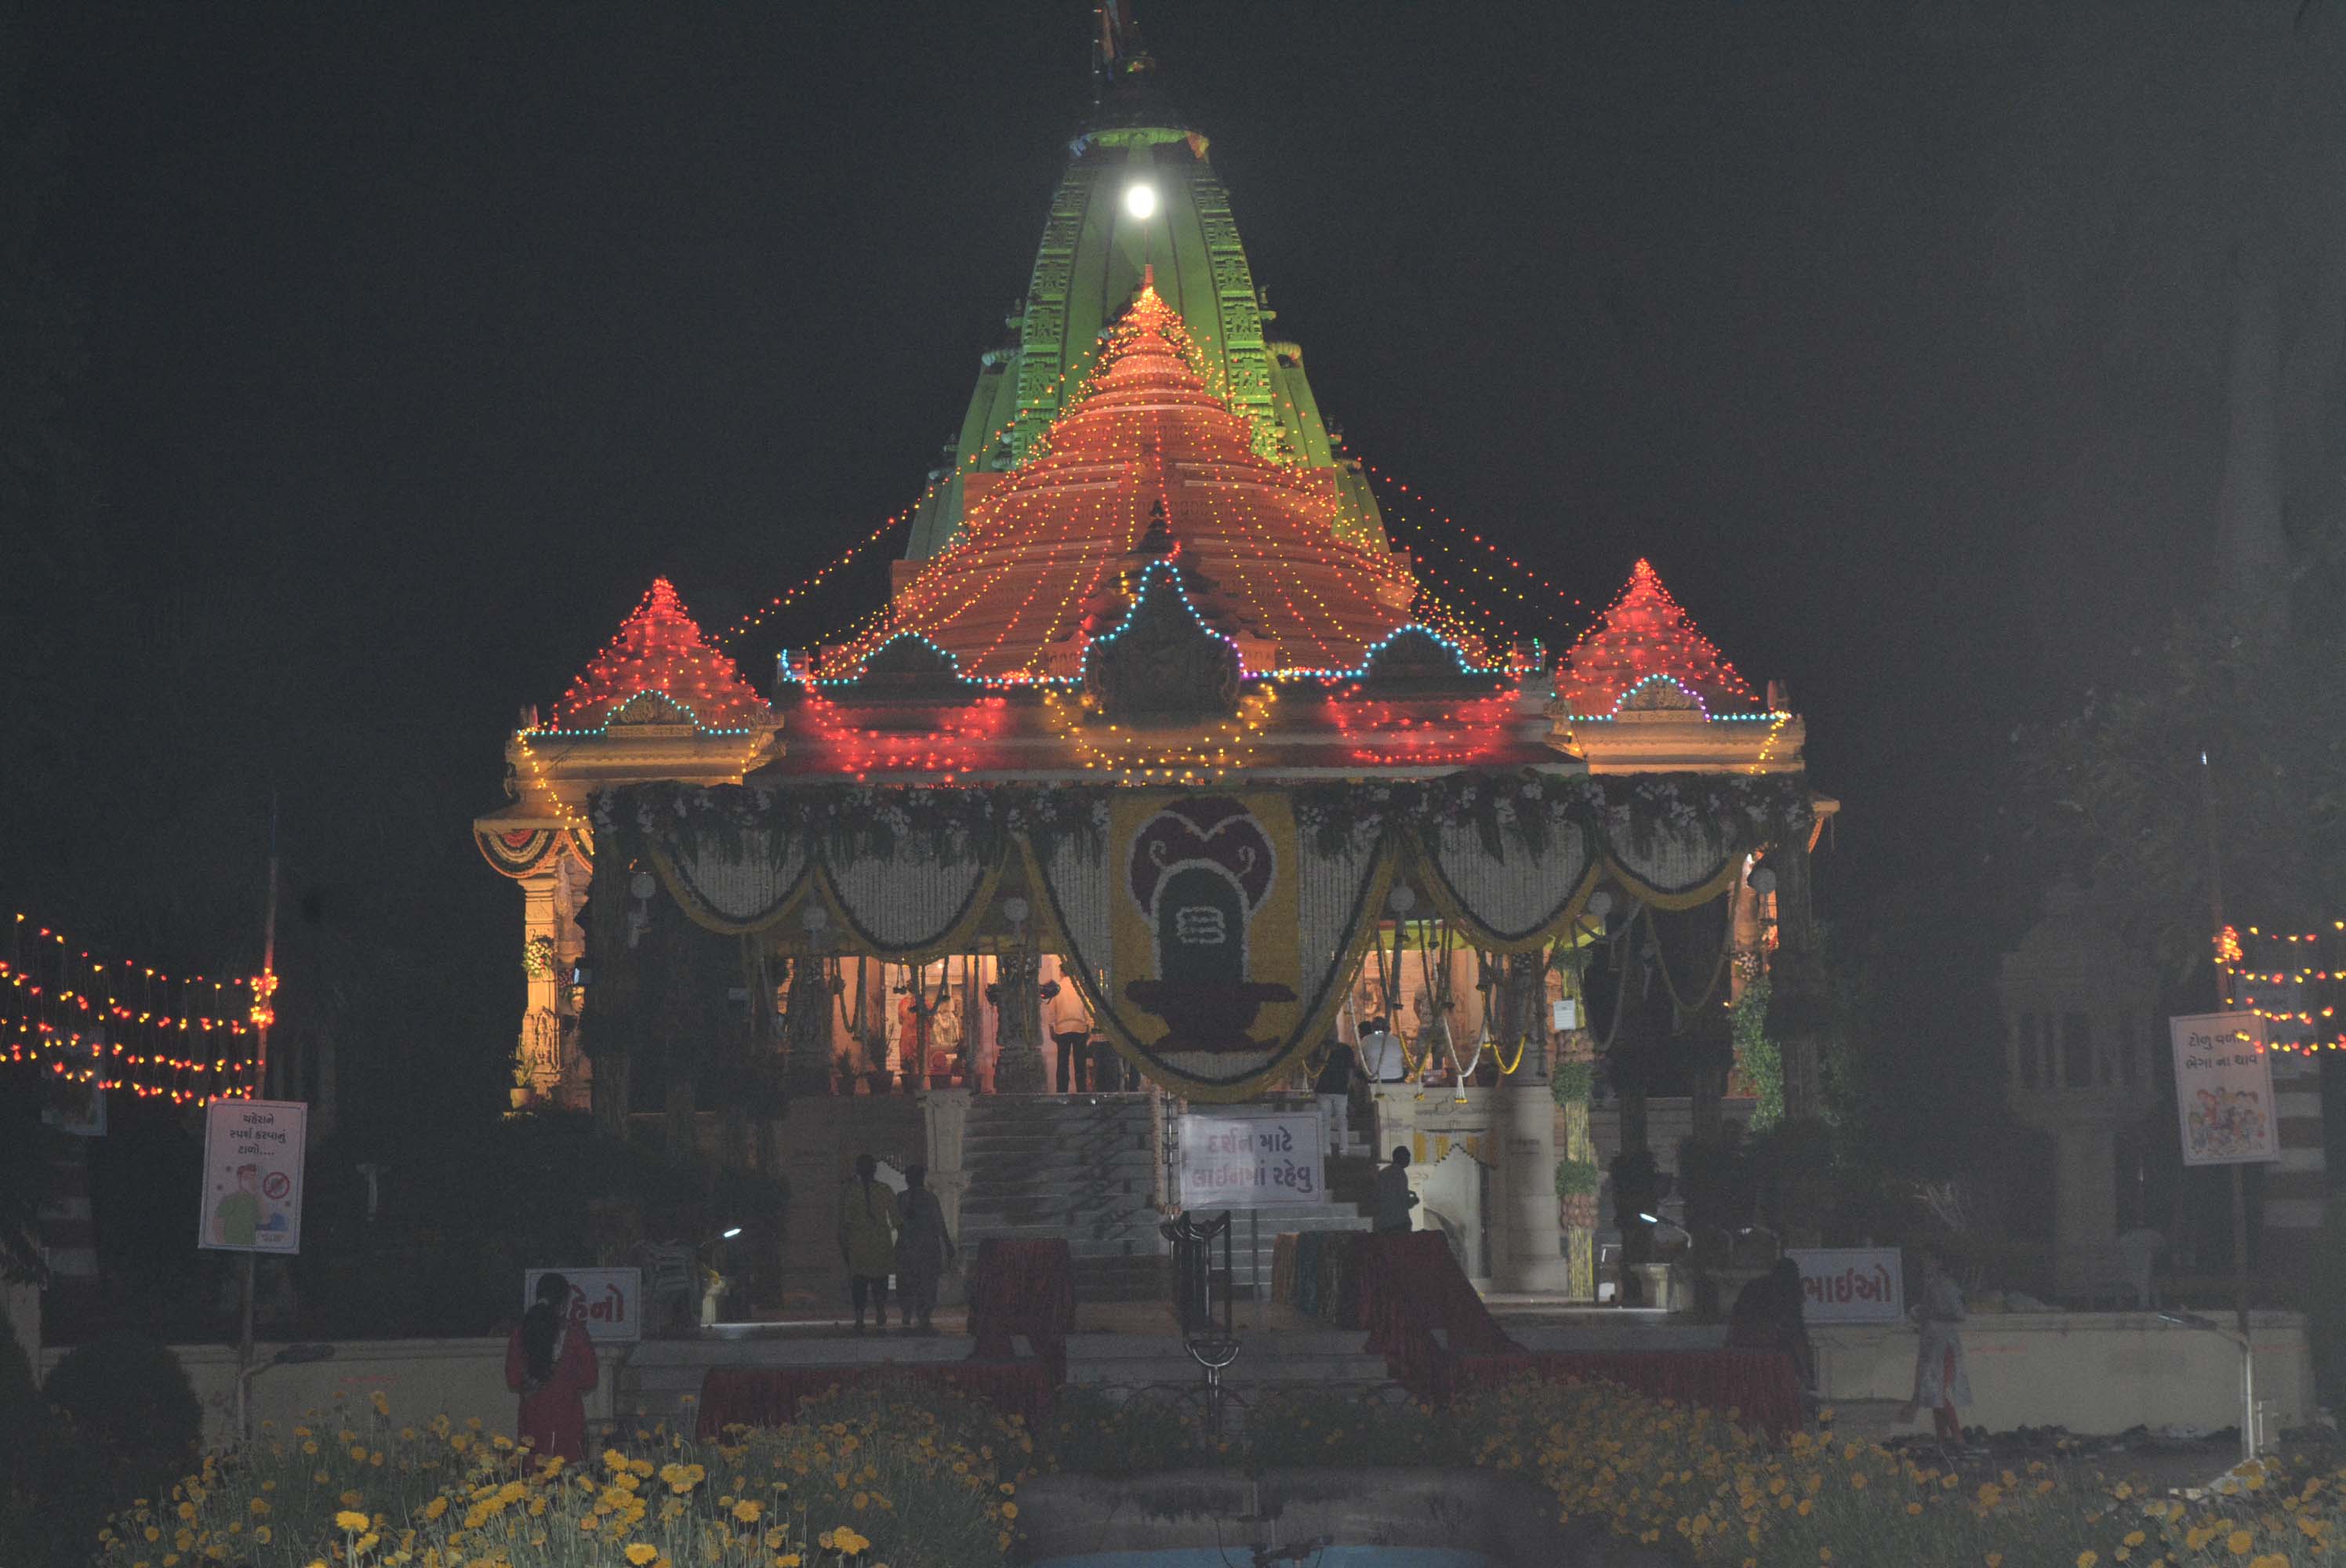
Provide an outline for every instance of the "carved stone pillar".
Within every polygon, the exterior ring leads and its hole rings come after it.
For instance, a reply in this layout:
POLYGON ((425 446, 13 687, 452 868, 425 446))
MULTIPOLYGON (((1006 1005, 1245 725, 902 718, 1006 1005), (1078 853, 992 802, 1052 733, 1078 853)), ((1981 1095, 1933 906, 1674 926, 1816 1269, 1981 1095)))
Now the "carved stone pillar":
POLYGON ((929 1187, 937 1196, 949 1235, 958 1237, 960 1206, 968 1180, 964 1154, 964 1135, 972 1091, 966 1088, 930 1089, 923 1097, 929 1187))
POLYGON ((557 871, 552 863, 518 880, 524 898, 524 940, 522 962, 525 976, 526 1000, 516 1052, 516 1068, 511 1099, 515 1108, 552 1096, 563 1079, 564 1061, 558 1014, 559 993, 556 890, 557 871))
POLYGON ((1503 1269, 1495 1283, 1504 1290, 1559 1294, 1570 1288, 1570 1276, 1563 1250, 1556 1179, 1555 1107, 1548 1084, 1544 952, 1507 956, 1497 1039, 1504 1064, 1507 1046, 1519 1044, 1521 1054, 1515 1071, 1501 1077, 1497 1122, 1503 1149, 1503 1269))
POLYGON ((1028 942, 1015 938, 997 956, 995 1088, 999 1093, 1036 1094, 1046 1088, 1046 1068, 1040 1050, 1041 1024, 1038 986, 1039 955, 1028 942))
POLYGON ((1810 860, 1806 836, 1795 830, 1790 841, 1770 850, 1760 879, 1777 898, 1778 947, 1770 961, 1770 1031, 1780 1043, 1785 1116, 1789 1122, 1817 1116, 1822 1112, 1820 1079, 1821 1037, 1828 1008, 1824 977, 1818 961, 1810 901, 1810 860))
POLYGON ((831 1092, 831 1016, 832 999, 826 966, 819 955, 802 955, 789 960, 790 981, 785 1003, 784 1033, 786 1051, 785 1084, 791 1096, 822 1096, 831 1092))

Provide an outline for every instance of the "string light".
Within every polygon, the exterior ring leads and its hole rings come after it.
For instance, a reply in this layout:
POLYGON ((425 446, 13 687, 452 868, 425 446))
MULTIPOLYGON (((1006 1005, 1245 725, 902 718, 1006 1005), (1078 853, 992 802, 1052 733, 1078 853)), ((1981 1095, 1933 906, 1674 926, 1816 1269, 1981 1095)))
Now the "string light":
POLYGON ((706 640, 667 577, 658 578, 613 638, 577 676, 555 708, 546 732, 599 731, 627 701, 646 692, 655 692, 687 709, 694 726, 712 733, 748 733, 750 727, 772 722, 766 701, 741 677, 732 659, 706 640))
POLYGON ((1658 680, 1666 681, 1692 699, 1706 717, 1726 717, 1719 709, 1757 710, 1763 707, 1748 684, 1699 632, 1664 586, 1649 561, 1640 558, 1620 595, 1563 655, 1555 678, 1560 708, 1576 718, 1614 718, 1636 694, 1658 680))
POLYGON ((1533 567, 1504 551, 1478 533, 1472 532, 1426 500, 1423 494, 1352 451, 1341 436, 1332 436, 1336 447, 1358 463, 1368 475, 1388 486, 1384 508, 1392 510, 1423 536, 1447 554, 1461 557, 1462 569, 1486 579, 1491 587, 1529 604, 1533 599, 1517 585, 1525 581, 1535 584, 1575 609, 1584 608, 1583 600, 1545 576, 1533 567), (1456 547, 1406 514, 1405 508, 1389 500, 1393 490, 1425 508, 1427 512, 1454 531, 1462 542, 1456 547), (1483 552, 1506 567, 1508 575, 1465 564, 1467 544, 1480 546, 1483 552))
POLYGON ((2268 1023, 2268 1044, 2272 1050, 2309 1055, 2318 1050, 2346 1049, 2346 1032, 2340 1031, 2338 991, 2346 985, 2346 921, 2333 921, 2330 932, 2267 932, 2257 927, 2222 927, 2214 939, 2215 958, 2230 1006, 2255 1013, 2268 1023))
POLYGON ((1143 549, 1151 528, 1163 531, 1165 556, 1209 539, 1229 552, 1197 569, 1219 574, 1211 620, 1233 624, 1241 645, 1269 644, 1261 666, 1333 665, 1392 625, 1392 605, 1410 605, 1422 586, 1402 563, 1346 543, 1335 534, 1339 498, 1299 467, 1271 461, 1256 453, 1250 422, 1209 389, 1198 348, 1176 312, 1148 284, 1108 333, 1083 383, 1006 478, 972 506, 954 545, 929 562, 894 597, 893 615, 838 651, 849 668, 862 665, 890 635, 911 629, 955 652, 969 677, 1022 684, 1067 677, 1118 558, 1143 549))
POLYGON ((10 1063, 46 1065, 58 1080, 186 1104, 250 1095, 255 1064, 248 1041, 263 1010, 273 1019, 274 974, 217 981, 203 975, 177 976, 132 961, 99 959, 19 911, 10 924, 9 954, 0 965, 0 1051, 10 1063), (242 1004, 246 1018, 230 1011, 242 1004))

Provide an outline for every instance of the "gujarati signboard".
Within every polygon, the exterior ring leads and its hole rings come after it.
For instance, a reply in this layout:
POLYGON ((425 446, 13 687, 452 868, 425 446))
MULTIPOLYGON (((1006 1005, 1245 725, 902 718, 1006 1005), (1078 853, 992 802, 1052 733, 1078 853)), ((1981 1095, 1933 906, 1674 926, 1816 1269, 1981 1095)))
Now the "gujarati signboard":
POLYGON ((1879 1248, 1795 1248, 1785 1252, 1800 1268, 1805 1320, 1810 1323, 1895 1321, 1904 1317, 1902 1257, 1899 1247, 1879 1248))
POLYGON ((198 1245, 203 1248, 290 1255, 299 1252, 307 1105, 302 1103, 230 1099, 215 1101, 207 1106, 204 1163, 198 1245))
POLYGON ((571 1287, 571 1313, 584 1317, 591 1343, 635 1343, 641 1339, 642 1275, 637 1268, 582 1268, 559 1269, 529 1269, 525 1272, 523 1310, 535 1302, 538 1280, 548 1273, 560 1273, 571 1287))
POLYGON ((1190 1114, 1180 1116, 1177 1134, 1181 1156, 1179 1195, 1185 1210, 1216 1210, 1322 1204, 1326 1201, 1322 1166, 1324 1135, 1320 1115, 1316 1113, 1246 1116, 1190 1114))
POLYGON ((2188 1166, 2273 1162, 2280 1157, 2264 1019, 2252 1011, 2177 1016, 2170 1019, 2183 1161, 2188 1166))

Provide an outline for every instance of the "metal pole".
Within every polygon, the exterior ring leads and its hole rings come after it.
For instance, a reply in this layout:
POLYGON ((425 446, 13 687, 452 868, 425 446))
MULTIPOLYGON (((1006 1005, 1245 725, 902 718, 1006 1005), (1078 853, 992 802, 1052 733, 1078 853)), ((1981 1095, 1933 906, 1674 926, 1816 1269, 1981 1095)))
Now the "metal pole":
POLYGON ((243 1252, 240 1278, 240 1328, 235 1408, 236 1442, 240 1449, 250 1442, 251 1435, 250 1392, 254 1358, 255 1292, 255 1253, 243 1252))
POLYGON ((1250 1279, 1254 1296, 1257 1333, 1262 1332, 1266 1326, 1266 1293, 1261 1277, 1261 1257, 1260 1249, 1260 1208, 1250 1208, 1250 1279))
MULTIPOLYGON (((264 986, 273 978, 273 957, 279 888, 278 797, 272 792, 270 829, 270 848, 264 922, 264 945, 263 979, 264 986)), ((261 1098, 269 1097, 269 1022, 257 1023, 256 1090, 261 1098)), ((257 999, 263 1020, 273 1019, 273 995, 265 994, 257 999)), ((250 1315, 250 1298, 248 1294, 247 1310, 250 1315)))
MULTIPOLYGON (((2213 942, 2225 927, 2222 864, 2216 819, 2217 804, 2208 754, 2204 748, 2201 753, 2201 787, 2209 905, 2208 940, 2213 942)), ((2233 1269, 2237 1329, 2245 1340, 2249 1332, 2249 1317, 2248 1244, 2244 1176, 2240 1165, 2230 1166, 2231 1226, 2233 1236, 2233 1269)), ((2218 1010, 2228 1005, 2221 965, 2211 962, 2218 1010)))
POLYGON ((2252 1341, 2244 1331, 2242 1344, 2244 1390, 2243 1450, 2245 1461, 2254 1461, 2259 1455, 2258 1413, 2254 1392, 2252 1341))

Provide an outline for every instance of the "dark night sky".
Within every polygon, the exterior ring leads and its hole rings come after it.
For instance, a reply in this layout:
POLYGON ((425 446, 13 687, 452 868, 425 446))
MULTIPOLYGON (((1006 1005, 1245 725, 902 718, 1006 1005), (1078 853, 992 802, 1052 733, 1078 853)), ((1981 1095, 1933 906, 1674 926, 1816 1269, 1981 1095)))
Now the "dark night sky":
MULTIPOLYGON (((916 494, 1029 267, 1046 201, 1087 94, 1082 0, 933 5, 334 6, 55 4, 21 18, 25 107, 59 149, 40 251, 84 302, 89 362, 78 408, 103 504, 87 584, 48 606, 56 632, 91 640, 97 709, 139 737, 72 792, 70 822, 13 820, 0 840, 0 895, 211 962, 252 901, 234 875, 274 781, 316 920, 350 925, 508 999, 514 895, 472 855, 464 823, 496 800, 502 737, 518 702, 549 700, 660 571, 713 626, 796 580, 916 494), (200 888, 112 910, 92 867, 200 888)), ((1790 682, 1818 784, 1846 802, 1827 890, 1844 921, 1950 897, 2008 729, 2120 666, 2208 570, 2222 449, 2226 259, 2294 178, 2266 107, 2308 73, 2346 81, 2346 22, 2289 4, 1379 5, 1143 0, 1138 11, 1176 97, 1212 138, 1257 273, 1357 449, 1597 605, 1644 554, 1747 676, 1790 682)), ((784 628, 798 642, 883 591, 877 560, 824 616, 784 628)))

